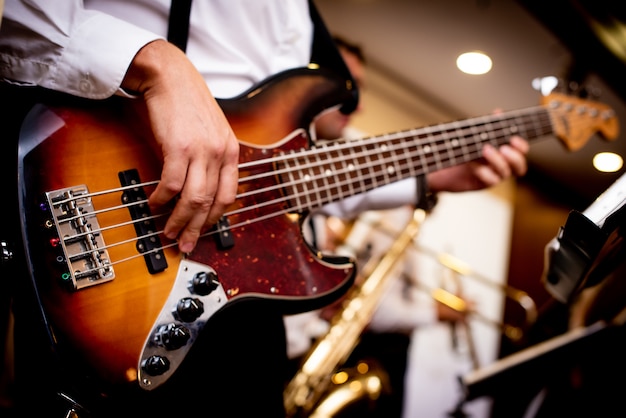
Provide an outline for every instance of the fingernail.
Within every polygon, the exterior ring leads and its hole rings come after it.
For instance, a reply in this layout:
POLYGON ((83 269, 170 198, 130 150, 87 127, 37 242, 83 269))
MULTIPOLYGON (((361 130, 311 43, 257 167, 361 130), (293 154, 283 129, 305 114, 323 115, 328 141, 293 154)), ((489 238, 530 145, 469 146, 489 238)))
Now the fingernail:
POLYGON ((183 242, 185 243, 180 243, 179 247, 181 252, 188 253, 192 251, 194 247, 194 244, 191 242, 183 242))

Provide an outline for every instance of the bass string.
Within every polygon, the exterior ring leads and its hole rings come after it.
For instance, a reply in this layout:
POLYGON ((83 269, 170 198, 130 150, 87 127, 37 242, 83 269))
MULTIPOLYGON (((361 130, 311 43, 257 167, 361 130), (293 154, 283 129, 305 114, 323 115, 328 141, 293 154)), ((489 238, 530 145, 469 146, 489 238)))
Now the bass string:
MULTIPOLYGON (((428 127, 357 140, 340 141, 299 151, 279 153, 271 157, 240 164, 240 168, 248 169, 270 165, 274 167, 281 162, 283 168, 270 170, 260 174, 239 178, 239 184, 270 178, 291 178, 288 181, 238 194, 236 200, 291 188, 293 190, 311 183, 325 184, 327 194, 330 198, 309 201, 307 207, 284 205, 303 196, 320 195, 319 187, 310 192, 285 195, 281 193, 280 197, 227 212, 226 217, 257 210, 269 206, 276 206, 280 209, 224 227, 229 230, 303 209, 311 209, 344 197, 341 193, 333 195, 333 190, 338 190, 355 182, 350 178, 346 163, 361 159, 366 162, 360 165, 373 177, 387 175, 386 166, 399 163, 396 157, 380 157, 381 151, 378 145, 384 143, 387 147, 385 154, 401 153, 404 157, 399 171, 409 170, 414 176, 438 169, 441 164, 455 162, 457 157, 449 157, 451 133, 455 138, 477 138, 476 125, 491 133, 474 143, 482 145, 486 141, 498 145, 511 136, 509 121, 547 108, 539 107, 509 113, 482 117, 440 125, 439 132, 433 133, 432 127, 428 127), (427 159, 422 161, 423 171, 414 170, 414 161, 425 153, 406 150, 419 147, 430 147, 427 159), (333 177, 344 177, 348 180, 339 180, 331 184, 327 182, 328 174, 321 168, 341 166, 345 168, 333 172, 333 177), (308 176, 293 177, 287 174, 306 171, 308 176), (340 151, 350 150, 346 158, 340 151), (307 156, 305 165, 299 161, 307 156), (289 162, 294 162, 295 169, 290 167, 289 162), (331 158, 320 158, 330 154, 331 158), (435 157, 441 153, 441 160, 435 157), (312 155, 317 159, 311 162, 312 155)), ((521 130, 533 129, 548 133, 553 131, 550 119, 521 120, 521 130)), ((85 196, 93 197, 139 187, 149 187, 158 184, 159 179, 138 184, 90 193, 85 196)), ((129 239, 108 244, 102 250, 162 235, 163 229, 129 239)), ((145 221, 146 218, 124 222, 65 238, 69 240, 90 233, 97 233, 145 221)), ((178 243, 174 241, 143 253, 138 253, 111 263, 117 264, 174 246, 178 243)), ((105 212, 125 209, 133 205, 148 204, 148 199, 98 210, 86 215, 97 215, 105 212)), ((468 153, 464 146, 457 146, 465 162, 480 157, 480 147, 468 153)), ((151 216, 147 219, 158 219, 169 215, 171 210, 151 216)), ((211 230, 203 234, 201 238, 211 236, 219 231, 211 230)), ((68 223, 78 217, 63 220, 68 223)))

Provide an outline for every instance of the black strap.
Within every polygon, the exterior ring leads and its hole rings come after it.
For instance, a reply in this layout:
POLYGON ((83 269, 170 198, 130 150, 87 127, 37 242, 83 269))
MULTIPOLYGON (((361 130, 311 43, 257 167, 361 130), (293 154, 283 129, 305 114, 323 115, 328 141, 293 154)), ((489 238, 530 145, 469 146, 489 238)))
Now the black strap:
MULTIPOLYGON (((326 67, 336 72, 340 76, 345 78, 351 89, 352 96, 352 100, 346 101, 341 108, 342 112, 348 114, 355 110, 358 104, 359 96, 358 87, 344 61, 331 35, 321 17, 313 1, 309 0, 309 5, 310 13, 314 27, 314 33, 311 58, 311 62, 316 63, 321 66, 326 67)), ((167 39, 172 43, 179 47, 182 51, 186 51, 189 32, 189 23, 192 0, 172 0, 170 8, 169 22, 167 39)))
POLYGON ((170 8, 169 22, 167 39, 183 51, 186 51, 189 32, 189 23, 192 0, 172 0, 170 8))
POLYGON ((341 111, 346 114, 353 112, 357 107, 359 98, 358 86, 354 80, 338 49, 336 44, 327 28, 316 7, 313 0, 309 0, 309 6, 311 18, 314 25, 314 33, 311 58, 311 62, 329 68, 345 79, 349 83, 352 96, 352 100, 346 101, 342 106, 341 111))

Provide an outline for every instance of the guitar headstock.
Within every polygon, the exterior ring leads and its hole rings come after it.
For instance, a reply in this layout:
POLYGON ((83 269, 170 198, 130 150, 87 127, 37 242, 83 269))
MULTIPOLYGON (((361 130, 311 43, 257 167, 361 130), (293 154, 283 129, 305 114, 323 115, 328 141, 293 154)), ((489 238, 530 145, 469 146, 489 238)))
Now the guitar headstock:
POLYGON ((568 150, 575 151, 581 148, 595 133, 599 133, 605 140, 613 140, 617 138, 619 130, 619 123, 614 110, 606 104, 561 93, 552 93, 543 97, 541 102, 548 110, 551 116, 555 134, 565 145, 568 150))

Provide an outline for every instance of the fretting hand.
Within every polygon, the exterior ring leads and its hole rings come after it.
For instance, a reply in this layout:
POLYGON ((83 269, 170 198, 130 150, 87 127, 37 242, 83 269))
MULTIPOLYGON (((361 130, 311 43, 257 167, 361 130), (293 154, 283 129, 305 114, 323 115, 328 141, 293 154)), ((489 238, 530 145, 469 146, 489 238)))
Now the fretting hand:
POLYGON ((432 192, 439 192, 443 191, 456 192, 478 190, 495 185, 512 176, 523 176, 527 170, 527 162, 525 156, 528 152, 530 146, 526 140, 514 135, 509 143, 501 146, 497 149, 491 145, 484 145, 482 152, 482 158, 471 162, 433 172, 428 175, 428 183, 432 192))

